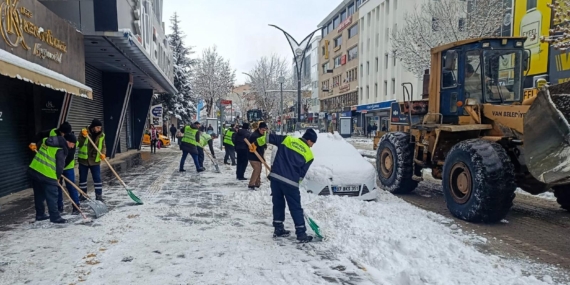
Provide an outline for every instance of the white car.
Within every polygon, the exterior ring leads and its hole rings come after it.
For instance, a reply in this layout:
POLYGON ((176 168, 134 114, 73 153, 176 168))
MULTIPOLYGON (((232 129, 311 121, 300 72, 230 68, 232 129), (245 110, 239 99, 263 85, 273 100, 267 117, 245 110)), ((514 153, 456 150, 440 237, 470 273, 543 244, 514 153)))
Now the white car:
MULTIPOLYGON (((312 150, 315 159, 300 186, 301 191, 322 195, 355 196, 363 200, 371 200, 376 198, 376 171, 373 165, 365 159, 362 156, 352 145, 347 142, 337 133, 333 134, 329 133, 319 133, 317 142, 313 145, 312 150)), ((297 132, 294 136, 301 137, 302 135, 297 132)), ((276 151, 272 155, 272 161, 273 161, 276 151)))

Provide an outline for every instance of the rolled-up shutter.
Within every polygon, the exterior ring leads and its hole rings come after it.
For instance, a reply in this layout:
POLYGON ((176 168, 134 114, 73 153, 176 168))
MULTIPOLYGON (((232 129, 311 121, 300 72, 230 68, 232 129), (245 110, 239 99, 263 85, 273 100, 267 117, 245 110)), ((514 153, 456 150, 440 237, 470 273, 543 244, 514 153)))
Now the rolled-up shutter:
POLYGON ((93 100, 77 96, 72 96, 70 108, 67 116, 67 120, 72 126, 75 134, 79 134, 81 129, 89 125, 94 118, 101 120, 104 126, 103 100, 102 85, 102 72, 91 66, 86 63, 86 85, 93 89, 93 100))

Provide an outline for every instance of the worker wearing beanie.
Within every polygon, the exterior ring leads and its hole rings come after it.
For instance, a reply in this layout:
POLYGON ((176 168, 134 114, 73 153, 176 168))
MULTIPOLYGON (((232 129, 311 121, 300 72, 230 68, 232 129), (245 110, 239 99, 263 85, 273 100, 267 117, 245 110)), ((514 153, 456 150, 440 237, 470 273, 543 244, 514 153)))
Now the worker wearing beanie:
POLYGON ((47 130, 41 131, 35 135, 33 142, 29 143, 29 148, 33 151, 37 151, 37 144, 41 144, 42 143, 44 138, 47 138, 51 136, 63 136, 72 132, 72 127, 68 122, 64 122, 58 127, 60 128, 55 128, 47 130))
POLYGON ((262 163, 255 153, 255 150, 263 159, 264 153, 267 147, 266 140, 267 131, 268 127, 265 122, 260 122, 257 129, 252 133, 249 139, 250 143, 256 146, 253 148, 254 152, 248 153, 248 159, 253 169, 249 183, 248 187, 250 190, 254 190, 260 187, 261 181, 262 163))
MULTIPOLYGON (((102 122, 97 119, 93 119, 91 124, 82 130, 77 142, 78 151, 79 173, 79 187, 83 192, 87 193, 87 176, 90 170, 93 179, 94 187, 97 201, 98 200, 103 202, 101 172, 100 165, 101 161, 106 159, 106 155, 105 135, 102 130, 102 122), (97 147, 97 149, 89 142, 88 135, 97 147)), ((81 196, 80 200, 85 200, 85 197, 81 196)))
MULTIPOLYGON (((65 167, 62 173, 62 177, 63 176, 73 183, 75 183, 75 158, 77 138, 72 132, 63 136, 66 141, 69 149, 68 154, 65 160, 65 167)), ((78 207, 80 205, 78 193, 76 189, 72 186, 62 179, 60 179, 60 184, 63 185, 65 184, 68 192, 71 198, 78 207)), ((58 208, 62 213, 64 208, 63 201, 62 188, 59 188, 58 201, 58 208)), ((79 211, 73 206, 72 215, 78 215, 79 211)))
POLYGON ((183 135, 180 141, 181 141, 180 149, 182 150, 182 155, 179 168, 179 172, 185 172, 184 166, 188 154, 190 154, 193 160, 196 167, 197 172, 201 172, 205 170, 205 169, 201 167, 199 160, 198 145, 200 145, 200 141, 201 139, 199 130, 200 126, 200 122, 195 122, 191 125, 186 125, 180 130, 183 135))
MULTIPOLYGON (((313 155, 310 148, 316 143, 318 137, 316 133, 313 129, 307 129, 304 135, 300 138, 272 133, 269 133, 267 142, 278 147, 269 177, 270 177, 273 208, 273 215, 274 237, 289 237, 290 231, 285 230, 283 223, 285 219, 285 202, 288 206, 295 225, 297 240, 301 242, 310 242, 313 238, 306 234, 306 230, 299 188, 299 184, 306 174, 313 161, 313 155)), ((255 145, 251 146, 255 149, 255 145)))
POLYGON ((243 123, 242 129, 238 130, 236 134, 235 139, 233 142, 235 146, 235 150, 237 154, 236 179, 245 181, 249 179, 244 177, 248 162, 248 147, 246 143, 245 144, 245 139, 249 139, 251 133, 249 130, 249 123, 243 123))

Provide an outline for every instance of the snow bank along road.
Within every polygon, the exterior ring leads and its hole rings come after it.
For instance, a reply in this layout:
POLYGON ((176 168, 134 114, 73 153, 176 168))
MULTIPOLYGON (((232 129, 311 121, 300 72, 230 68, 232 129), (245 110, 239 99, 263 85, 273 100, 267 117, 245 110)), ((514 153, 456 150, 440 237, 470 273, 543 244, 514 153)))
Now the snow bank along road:
MULTIPOLYGON (((447 209, 443 196, 440 183, 432 180, 429 174, 424 176, 427 181, 421 183, 415 191, 406 195, 397 195, 402 199, 421 208, 440 214, 451 219, 466 230, 473 230, 478 234, 489 239, 489 243, 484 247, 489 250, 497 250, 503 254, 514 256, 527 256, 535 260, 559 266, 570 271, 570 244, 568 240, 570 233, 570 212, 561 209, 550 193, 541 194, 540 197, 530 195, 518 189, 513 207, 503 223, 495 224, 478 224, 468 223, 453 217, 447 209)), ((368 139, 347 139, 366 157, 375 157, 376 152, 372 150, 372 141, 368 139)))
MULTIPOLYGON (((105 181, 105 193, 112 211, 101 218, 85 224, 78 216, 73 224, 57 225, 44 222, 20 224, 0 234, 0 284, 384 284, 388 285, 423 284, 567 284, 564 274, 558 269, 521 259, 509 259, 481 252, 477 249, 486 239, 466 233, 450 220, 440 215, 419 209, 383 191, 376 202, 363 202, 348 198, 303 196, 305 211, 321 225, 326 240, 320 243, 296 244, 294 237, 275 240, 271 237, 271 199, 265 177, 261 190, 252 192, 247 190, 247 182, 236 182, 233 168, 222 166, 222 174, 213 173, 211 164, 206 160, 207 172, 200 174, 190 171, 181 174, 177 170, 180 152, 162 149, 144 164, 122 173, 125 180, 146 203, 136 207, 114 179, 105 181)), ((287 216, 286 226, 292 229, 291 219, 287 216)))

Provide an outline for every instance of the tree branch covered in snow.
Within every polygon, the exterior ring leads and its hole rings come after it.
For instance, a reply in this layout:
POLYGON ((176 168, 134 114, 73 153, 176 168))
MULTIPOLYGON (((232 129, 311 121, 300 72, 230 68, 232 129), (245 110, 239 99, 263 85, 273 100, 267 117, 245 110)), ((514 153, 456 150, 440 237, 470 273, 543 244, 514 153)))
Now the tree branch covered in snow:
MULTIPOLYGON (((248 73, 249 75, 247 83, 250 84, 254 92, 253 94, 255 103, 259 109, 264 110, 265 120, 275 116, 279 113, 280 101, 280 92, 266 92, 269 90, 279 90, 280 88, 279 77, 283 76, 285 78, 285 82, 283 85, 283 89, 293 89, 293 81, 292 72, 289 67, 291 63, 285 58, 281 58, 276 55, 272 55, 271 57, 263 57, 258 60, 254 68, 248 73)), ((283 92, 284 100, 291 98, 292 94, 289 92, 283 92)), ((296 90, 296 84, 294 88, 296 90)))
POLYGON ((185 36, 180 27, 180 19, 176 13, 170 18, 172 33, 167 36, 168 41, 172 54, 174 73, 174 85, 178 92, 175 94, 167 94, 161 95, 153 99, 153 104, 163 104, 164 112, 164 116, 166 120, 173 116, 184 122, 190 122, 192 114, 196 114, 196 109, 197 99, 192 89, 191 82, 193 75, 192 67, 196 65, 196 60, 189 57, 194 53, 190 47, 186 47, 184 43, 185 36))
POLYGON ((235 70, 231 69, 229 61, 218 54, 216 46, 203 50, 202 56, 199 60, 197 65, 194 84, 196 93, 204 100, 206 111, 209 116, 214 116, 213 112, 216 101, 224 97, 233 90, 235 79, 235 70))
POLYGON ((424 74, 424 70, 429 69, 431 60, 430 49, 441 45, 466 39, 500 35, 500 29, 506 8, 502 0, 471 0, 467 1, 453 0, 440 0, 438 1, 426 1, 421 5, 414 7, 414 11, 405 14, 403 27, 392 30, 392 51, 396 57, 401 60, 404 66, 419 77, 424 74))
POLYGON ((553 24, 549 32, 549 36, 542 36, 541 39, 542 42, 548 42, 553 48, 558 50, 565 51, 570 48, 570 0, 553 0, 552 4, 546 4, 552 10, 552 14, 553 24))

